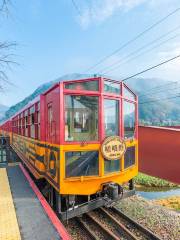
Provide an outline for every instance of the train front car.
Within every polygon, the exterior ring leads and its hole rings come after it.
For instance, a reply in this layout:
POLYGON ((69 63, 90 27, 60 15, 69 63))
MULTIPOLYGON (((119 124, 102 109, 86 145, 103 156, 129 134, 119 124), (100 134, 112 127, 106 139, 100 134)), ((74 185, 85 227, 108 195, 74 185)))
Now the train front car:
POLYGON ((113 202, 134 194, 132 178, 138 174, 138 120, 137 97, 124 83, 103 78, 93 78, 84 80, 68 81, 60 83, 60 188, 58 198, 58 209, 61 219, 70 218, 104 205, 111 205, 113 202), (129 190, 124 190, 123 185, 129 181, 129 190))

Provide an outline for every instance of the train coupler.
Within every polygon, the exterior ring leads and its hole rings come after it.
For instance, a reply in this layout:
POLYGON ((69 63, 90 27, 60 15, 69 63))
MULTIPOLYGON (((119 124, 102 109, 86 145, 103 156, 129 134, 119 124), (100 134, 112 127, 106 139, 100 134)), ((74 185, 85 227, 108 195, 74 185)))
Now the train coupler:
POLYGON ((103 185, 103 191, 105 195, 106 196, 111 200, 117 200, 122 198, 123 194, 123 189, 119 184, 113 183, 110 183, 103 185))

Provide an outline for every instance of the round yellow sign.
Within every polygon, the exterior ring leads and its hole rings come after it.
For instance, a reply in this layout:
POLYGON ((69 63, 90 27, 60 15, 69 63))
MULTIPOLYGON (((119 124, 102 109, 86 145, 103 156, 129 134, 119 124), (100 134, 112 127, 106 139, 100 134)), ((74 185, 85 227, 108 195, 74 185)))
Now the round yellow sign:
POLYGON ((110 136, 105 139, 101 146, 101 151, 104 158, 108 160, 113 160, 120 159, 125 153, 126 149, 126 145, 124 141, 119 138, 121 137, 117 136, 110 136))

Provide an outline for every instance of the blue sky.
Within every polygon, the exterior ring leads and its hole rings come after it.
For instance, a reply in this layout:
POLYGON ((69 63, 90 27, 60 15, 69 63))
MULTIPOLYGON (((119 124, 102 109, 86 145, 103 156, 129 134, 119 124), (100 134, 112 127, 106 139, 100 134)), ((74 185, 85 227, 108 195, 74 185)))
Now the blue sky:
MULTIPOLYGON (((65 74, 74 73, 84 73, 86 69, 122 45, 129 40, 166 15, 180 6, 179 0, 75 0, 78 7, 79 11, 74 7, 71 0, 30 0, 28 1, 12 0, 12 4, 9 17, 0 17, 0 41, 15 41, 19 44, 13 52, 16 54, 15 59, 19 64, 19 66, 15 66, 8 72, 9 80, 14 83, 16 87, 5 85, 5 92, 0 94, 0 103, 9 106, 18 102, 35 90, 41 84, 53 80, 65 74)), ((160 41, 175 37, 165 44, 141 56, 126 64, 121 65, 118 69, 108 73, 117 78, 126 77, 157 63, 180 53, 180 36, 174 36, 180 33, 180 29, 160 41)), ((126 48, 97 67, 93 72, 98 72, 102 69, 120 60, 125 56, 135 50, 180 25, 180 10, 164 22, 126 48)), ((158 77, 173 81, 180 79, 180 59, 151 72, 142 75, 142 77, 158 77)))

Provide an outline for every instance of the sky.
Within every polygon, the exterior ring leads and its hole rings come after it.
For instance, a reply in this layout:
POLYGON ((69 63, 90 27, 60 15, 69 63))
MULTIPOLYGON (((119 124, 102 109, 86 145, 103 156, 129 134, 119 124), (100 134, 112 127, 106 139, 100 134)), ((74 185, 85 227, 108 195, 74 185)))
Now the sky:
MULTIPOLYGON (((133 38, 180 6, 179 0, 73 0, 23 0, 11 0, 10 12, 8 17, 4 16, 0 16, 0 41, 14 41, 18 44, 12 51, 14 55, 13 58, 18 64, 11 67, 7 72, 9 80, 15 85, 11 86, 2 82, 0 83, 4 85, 4 92, 0 92, 0 104, 4 104, 10 106, 20 101, 33 92, 39 85, 58 78, 65 74, 76 73, 87 73, 86 70, 133 38)), ((178 11, 163 22, 111 57, 93 69, 88 73, 96 73, 101 74, 110 70, 107 75, 119 79, 124 78, 176 55, 180 54, 180 11, 178 11), (172 32, 143 51, 138 51, 138 49, 168 33, 172 32), (135 58, 128 62, 126 56, 137 50, 135 58), (111 65, 119 61, 119 65, 116 69, 112 69, 111 65)), ((140 76, 152 78, 152 77, 161 78, 170 81, 175 81, 180 80, 180 59, 177 60, 140 76)))

